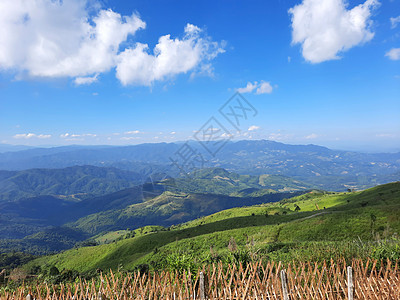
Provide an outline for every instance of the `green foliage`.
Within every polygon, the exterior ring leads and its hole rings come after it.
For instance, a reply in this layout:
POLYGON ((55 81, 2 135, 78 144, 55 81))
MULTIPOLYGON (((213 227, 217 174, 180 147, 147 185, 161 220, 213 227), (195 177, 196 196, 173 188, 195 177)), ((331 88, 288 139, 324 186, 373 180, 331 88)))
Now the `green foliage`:
POLYGON ((179 269, 188 267, 194 268, 206 263, 220 262, 243 263, 260 259, 283 261, 300 260, 321 261, 326 259, 342 257, 347 259, 372 257, 396 259, 399 254, 399 240, 395 236, 400 230, 400 183, 393 183, 360 192, 339 194, 315 193, 300 196, 277 203, 269 203, 248 207, 230 209, 177 226, 172 227, 168 230, 157 230, 137 229, 134 237, 94 247, 88 247, 71 250, 52 256, 38 259, 26 265, 27 269, 30 265, 55 265, 60 269, 73 269, 81 272, 100 268, 105 269, 112 268, 116 269, 121 264, 128 269, 133 269, 139 265, 148 265, 155 269, 160 268, 179 269), (370 201, 370 206, 361 207, 360 202, 370 201), (302 209, 298 213, 293 209, 298 204, 302 209), (325 205, 326 209, 315 210, 321 204, 325 205), (371 228, 371 215, 376 217, 371 228))
POLYGON ((49 271, 49 275, 51 276, 55 276, 60 274, 59 270, 56 268, 58 267, 52 266, 49 271))
POLYGON ((33 255, 20 252, 11 252, 7 253, 0 253, 0 270, 7 269, 13 269, 30 261, 36 258, 37 257, 33 255))
POLYGON ((391 239, 379 241, 376 245, 372 246, 372 250, 371 257, 380 260, 384 260, 389 259, 393 261, 395 261, 400 259, 400 240, 398 237, 394 237, 391 239))

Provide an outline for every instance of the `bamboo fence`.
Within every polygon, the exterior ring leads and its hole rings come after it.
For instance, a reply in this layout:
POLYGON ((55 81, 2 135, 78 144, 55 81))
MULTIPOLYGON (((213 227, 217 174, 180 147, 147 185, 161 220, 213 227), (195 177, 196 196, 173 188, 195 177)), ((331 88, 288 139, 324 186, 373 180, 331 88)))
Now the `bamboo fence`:
POLYGON ((400 280, 399 261, 379 261, 370 259, 366 261, 356 260, 347 263, 343 260, 319 263, 302 262, 286 264, 271 262, 260 262, 227 266, 222 264, 205 266, 196 272, 185 271, 181 272, 173 271, 164 271, 144 274, 136 273, 113 273, 101 274, 98 278, 87 281, 82 279, 78 282, 55 285, 43 283, 27 286, 22 285, 14 292, 3 292, 0 299, 61 299, 66 300, 103 299, 162 299, 167 300, 202 299, 300 299, 400 299, 400 280))

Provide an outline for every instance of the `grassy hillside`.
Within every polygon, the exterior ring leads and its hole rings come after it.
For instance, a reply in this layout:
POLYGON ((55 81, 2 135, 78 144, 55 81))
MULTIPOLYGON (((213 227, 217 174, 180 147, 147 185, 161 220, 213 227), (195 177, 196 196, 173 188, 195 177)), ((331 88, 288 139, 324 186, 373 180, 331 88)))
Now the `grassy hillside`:
POLYGON ((304 193, 303 191, 287 193, 268 193, 261 196, 254 196, 234 197, 224 195, 189 193, 165 191, 160 195, 142 202, 133 203, 122 209, 112 209, 89 215, 82 218, 75 222, 67 224, 67 226, 90 234, 97 234, 107 230, 112 230, 124 228, 136 228, 149 225, 154 225, 169 226, 191 220, 217 212, 225 209, 278 201, 284 198, 290 197, 304 193))
POLYGON ((311 259, 328 259, 335 256, 354 257, 379 256, 389 256, 394 259, 400 256, 399 240, 395 238, 389 243, 377 242, 384 238, 394 237, 400 230, 400 182, 395 182, 359 192, 345 193, 332 193, 312 192, 304 195, 274 203, 231 209, 163 230, 159 228, 150 233, 136 236, 111 243, 93 247, 87 247, 71 250, 52 256, 40 258, 29 263, 26 268, 39 265, 45 269, 54 265, 61 269, 72 269, 80 271, 87 271, 94 268, 115 268, 122 267, 131 269, 138 265, 147 264, 154 268, 167 267, 174 268, 189 267, 195 264, 208 263, 218 261, 247 261, 257 258, 287 260, 295 259, 300 257, 304 260, 311 259))

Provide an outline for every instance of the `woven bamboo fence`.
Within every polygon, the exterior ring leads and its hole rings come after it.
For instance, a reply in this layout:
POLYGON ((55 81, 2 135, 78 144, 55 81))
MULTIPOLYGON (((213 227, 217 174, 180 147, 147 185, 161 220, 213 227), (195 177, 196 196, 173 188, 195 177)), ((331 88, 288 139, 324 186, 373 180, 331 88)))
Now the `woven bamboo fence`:
POLYGON ((347 263, 343 261, 336 262, 332 261, 320 263, 292 263, 284 266, 280 263, 270 262, 264 263, 260 262, 227 266, 222 264, 206 266, 196 272, 185 271, 181 272, 164 271, 146 274, 134 273, 114 273, 102 274, 97 278, 89 281, 83 280, 73 283, 68 283, 56 285, 40 283, 26 287, 22 286, 14 292, 6 292, 1 295, 1 299, 82 299, 116 299, 163 299, 167 300, 192 299, 303 299, 400 299, 400 281, 399 262, 370 260, 365 261, 355 260, 347 263))

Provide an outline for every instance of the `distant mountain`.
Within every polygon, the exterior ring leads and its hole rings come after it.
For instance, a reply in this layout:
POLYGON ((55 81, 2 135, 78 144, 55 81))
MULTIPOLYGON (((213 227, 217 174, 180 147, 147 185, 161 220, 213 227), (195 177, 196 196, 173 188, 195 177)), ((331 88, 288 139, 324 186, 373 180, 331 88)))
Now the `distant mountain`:
POLYGON ((34 148, 34 147, 22 145, 14 145, 4 144, 0 144, 0 153, 9 152, 25 150, 34 148))
POLYGON ((144 181, 143 177, 137 173, 113 168, 109 168, 90 166, 75 166, 62 169, 32 169, 21 171, 0 171, 0 201, 12 201, 23 198, 33 197, 41 195, 48 195, 69 196, 77 200, 83 198, 92 197, 98 195, 102 195, 117 191, 140 184, 144 181))
POLYGON ((34 168, 63 168, 78 165, 87 165, 108 166, 112 163, 119 163, 123 162, 127 163, 134 162, 148 163, 155 164, 159 163, 164 164, 169 162, 168 158, 180 147, 176 144, 156 143, 154 144, 143 144, 132 146, 68 146, 49 148, 38 148, 16 152, 0 153, 0 169, 7 170, 20 170, 34 168))
MULTIPOLYGON (((265 140, 229 142, 212 158, 201 144, 193 141, 189 142, 190 148, 204 154, 207 167, 219 167, 242 174, 258 175, 265 174, 283 175, 314 184, 322 189, 342 191, 350 187, 361 189, 392 181, 394 174, 400 173, 400 153, 380 153, 376 154, 334 150, 314 145, 291 145, 265 140)), ((182 143, 156 143, 119 147, 92 146, 88 147, 81 146, 59 147, 47 149, 41 148, 5 153, 0 153, 0 169, 7 170, 18 170, 30 168, 62 168, 77 165, 91 165, 111 167, 116 167, 137 172, 148 175, 154 172, 164 172, 175 178, 179 170, 171 166, 171 160, 182 145, 182 143)))

